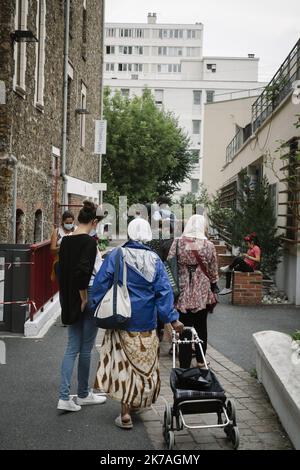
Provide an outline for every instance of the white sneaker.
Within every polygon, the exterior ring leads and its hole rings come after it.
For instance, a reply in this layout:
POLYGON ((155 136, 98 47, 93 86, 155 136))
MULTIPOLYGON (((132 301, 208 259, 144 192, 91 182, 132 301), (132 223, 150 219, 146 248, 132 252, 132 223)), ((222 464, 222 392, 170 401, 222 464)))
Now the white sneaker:
POLYGON ((79 411, 81 410, 81 406, 77 405, 72 399, 66 400, 59 399, 57 409, 61 410, 70 411, 79 411))
POLYGON ((219 293, 219 295, 226 295, 231 293, 232 291, 232 289, 228 288, 223 288, 219 293))
POLYGON ((229 265, 222 267, 220 267, 220 272, 225 273, 230 272, 231 270, 229 265))
POLYGON ((77 404, 82 406, 85 405, 93 405, 102 404, 106 402, 106 397, 102 395, 100 396, 91 392, 90 392, 88 396, 84 398, 81 398, 77 397, 77 404))

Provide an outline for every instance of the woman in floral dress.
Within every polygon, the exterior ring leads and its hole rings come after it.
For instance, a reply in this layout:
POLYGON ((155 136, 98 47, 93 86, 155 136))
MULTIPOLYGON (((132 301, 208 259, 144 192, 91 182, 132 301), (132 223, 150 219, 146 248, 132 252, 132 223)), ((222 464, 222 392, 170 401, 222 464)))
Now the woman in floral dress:
MULTIPOLYGON (((207 317, 208 311, 215 302, 215 296, 212 290, 213 286, 218 280, 218 266, 216 250, 212 242, 208 241, 205 235, 205 218, 201 215, 193 215, 187 222, 183 235, 180 239, 174 241, 169 252, 168 258, 172 258, 176 253, 176 244, 178 244, 178 257, 179 277, 180 295, 175 303, 175 307, 180 314, 180 321, 186 326, 193 326, 196 330, 201 340, 204 354, 206 353, 207 345, 207 317)), ((181 344, 179 350, 179 357, 180 367, 189 369, 192 356, 192 349, 191 344, 181 344)), ((196 358, 198 367, 204 367, 204 359, 201 354, 198 347, 196 347, 196 358)), ((188 336, 188 331, 183 334, 188 336)))

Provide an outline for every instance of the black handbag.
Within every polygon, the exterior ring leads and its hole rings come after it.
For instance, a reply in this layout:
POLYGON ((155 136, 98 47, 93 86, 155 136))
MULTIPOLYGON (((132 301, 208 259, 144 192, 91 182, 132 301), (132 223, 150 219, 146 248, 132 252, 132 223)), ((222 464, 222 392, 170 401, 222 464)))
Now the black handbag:
POLYGON ((173 292, 175 302, 178 298, 180 294, 179 282, 178 261, 178 241, 177 239, 176 246, 176 252, 174 256, 168 260, 164 261, 164 265, 170 282, 173 292))

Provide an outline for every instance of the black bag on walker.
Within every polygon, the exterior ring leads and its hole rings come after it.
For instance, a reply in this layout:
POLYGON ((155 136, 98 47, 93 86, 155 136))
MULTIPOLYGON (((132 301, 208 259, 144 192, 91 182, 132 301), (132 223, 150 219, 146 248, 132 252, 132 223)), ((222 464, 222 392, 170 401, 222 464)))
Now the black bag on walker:
POLYGON ((178 376, 178 388, 182 389, 204 391, 209 390, 213 382, 212 376, 211 375, 211 371, 208 369, 201 369, 199 367, 186 369, 182 372, 176 371, 178 376))

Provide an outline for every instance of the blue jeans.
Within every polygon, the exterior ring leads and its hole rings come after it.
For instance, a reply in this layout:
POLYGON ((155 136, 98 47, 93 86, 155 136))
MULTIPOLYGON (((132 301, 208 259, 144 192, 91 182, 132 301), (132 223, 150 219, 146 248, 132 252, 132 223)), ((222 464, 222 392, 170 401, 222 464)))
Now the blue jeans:
POLYGON ((68 342, 62 363, 61 372, 61 380, 59 392, 59 398, 63 400, 69 400, 69 395, 72 375, 75 362, 77 355, 79 355, 78 362, 78 387, 77 391, 78 397, 83 398, 87 397, 89 393, 89 389, 88 385, 90 368, 91 352, 93 348, 98 330, 95 324, 93 313, 88 304, 79 321, 72 325, 68 326, 68 342))

